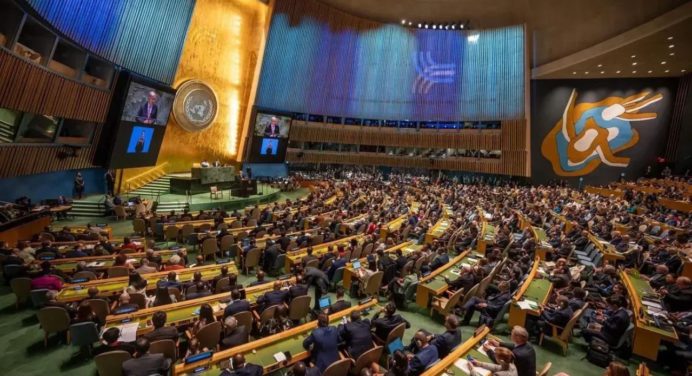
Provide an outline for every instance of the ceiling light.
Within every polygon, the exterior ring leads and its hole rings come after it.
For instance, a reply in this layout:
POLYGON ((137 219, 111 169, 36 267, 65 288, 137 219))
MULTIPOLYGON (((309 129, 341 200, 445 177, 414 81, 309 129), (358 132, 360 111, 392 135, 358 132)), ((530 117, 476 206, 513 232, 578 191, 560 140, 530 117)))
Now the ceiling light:
POLYGON ((635 74, 638 72, 635 70, 633 70, 632 73, 635 74))
POLYGON ((572 74, 575 75, 578 73, 575 71, 573 71, 572 74))
POLYGON ((652 73, 654 71, 650 70, 649 69, 648 73, 652 73))
POLYGON ((589 73, 589 71, 585 71, 584 74, 588 75, 589 73))
POLYGON ((666 68, 665 73, 669 73, 671 71, 667 69, 666 68))
POLYGON ((683 73, 687 71, 684 69, 681 70, 682 74, 683 73))
POLYGON ((453 30, 455 29, 455 25, 453 23, 451 26, 452 31, 453 30))
POLYGON ((468 42, 475 43, 477 42, 479 38, 479 34, 477 33, 473 34, 472 34, 467 37, 468 42))
POLYGON ((410 22, 409 20, 408 25, 411 26, 412 24, 411 20, 410 22))
POLYGON ((433 24, 432 28, 435 29, 437 28, 437 25, 433 24))
POLYGON ((598 68, 602 67, 602 64, 598 64, 597 67, 600 67, 598 68))
POLYGON ((670 54, 669 52, 669 56, 674 56, 675 54, 675 52, 671 52, 670 54))
POLYGON ((401 23, 403 26, 406 22, 406 20, 404 19, 403 20, 402 18, 401 23))
POLYGON ((662 62, 659 64, 664 65, 666 64, 666 61, 660 61, 662 62))
POLYGON ((426 23, 424 27, 427 29, 428 29, 429 25, 427 24, 426 23))
POLYGON ((422 26, 422 24, 420 23, 418 23, 418 28, 421 28, 422 26))
POLYGON ((667 47, 669 48, 674 48, 675 46, 676 45, 672 44, 667 47))
POLYGON ((619 74, 622 72, 619 70, 617 70, 616 73, 619 74))
POLYGON ((462 24, 460 24, 460 29, 464 29, 464 25, 462 24))
POLYGON ((600 74, 604 74, 606 72, 604 71, 600 71, 600 74))
POLYGON ((636 58, 636 55, 631 55, 631 58, 636 58))
POLYGON ((670 36, 666 39, 668 40, 672 40, 673 38, 673 36, 670 36))
POLYGON ((632 65, 635 66, 637 65, 637 62, 632 62, 632 65))

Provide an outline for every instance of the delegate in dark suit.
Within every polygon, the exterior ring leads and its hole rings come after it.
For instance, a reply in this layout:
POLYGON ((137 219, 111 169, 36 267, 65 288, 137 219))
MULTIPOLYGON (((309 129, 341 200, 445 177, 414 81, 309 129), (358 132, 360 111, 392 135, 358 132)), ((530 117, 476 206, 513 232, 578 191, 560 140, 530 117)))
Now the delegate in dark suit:
POLYGON ((241 345, 248 342, 249 337, 249 333, 245 325, 240 325, 234 329, 231 333, 226 334, 221 340, 221 348, 226 349, 241 345))
POLYGON ((226 369, 219 375, 222 376, 263 376, 263 369, 261 366, 249 363, 245 363, 244 365, 236 369, 230 370, 226 369))
POLYGON ((158 110, 156 103, 152 105, 146 102, 139 108, 136 118, 138 122, 149 124, 154 124, 156 121, 158 110))
POLYGON ((257 303, 263 312, 267 308, 273 306, 282 304, 288 302, 289 295, 289 291, 279 289, 279 290, 270 291, 264 294, 264 295, 257 299, 257 303))
POLYGON ((436 346, 428 345, 419 351, 413 358, 409 364, 408 376, 417 376, 421 374, 427 367, 439 359, 439 357, 436 346))
POLYGON ((265 137, 270 137, 274 138, 279 137, 280 133, 280 128, 279 124, 274 124, 270 123, 265 127, 264 134, 265 137))
POLYGON ((370 329, 371 324, 369 320, 365 320, 357 319, 345 324, 340 325, 338 330, 341 341, 345 343, 349 353, 353 359, 358 359, 358 357, 366 351, 373 347, 373 338, 370 329))
POLYGON ((147 353, 138 358, 129 359, 122 364, 123 375, 128 376, 148 376, 154 374, 166 374, 171 362, 170 360, 165 358, 163 354, 151 354, 147 353))
POLYGON ((437 336, 431 341, 431 345, 435 346, 437 349, 439 357, 442 358, 446 356, 457 346, 461 343, 461 333, 459 329, 455 329, 453 330, 448 330, 441 334, 437 336))
POLYGON ((300 296, 304 296, 308 295, 308 286, 302 283, 298 283, 290 287, 288 291, 290 300, 292 300, 297 297, 300 296))
POLYGON ((338 346, 339 338, 337 328, 329 326, 316 328, 303 342, 303 347, 311 352, 312 359, 321 372, 324 372, 331 364, 339 359, 338 346))
MULTIPOLYGON (((542 312, 540 319, 548 323, 561 328, 564 328, 571 318, 573 314, 572 307, 568 305, 561 309, 551 310, 547 309, 542 312)), ((552 335, 552 331, 551 327, 546 325, 544 328, 546 334, 552 335)))
POLYGON ((251 307, 249 302, 246 300, 234 300, 225 308, 224 313, 224 318, 241 312, 250 311, 251 307))
POLYGON ((351 307, 351 303, 343 300, 339 300, 335 302, 329 307, 329 314, 333 314, 349 308, 351 307))
MULTIPOLYGON (((517 369, 518 376, 536 376, 536 355, 534 349, 530 343, 526 343, 519 345, 509 342, 501 342, 500 346, 510 349, 514 356, 514 363, 517 369)), ((493 362, 495 362, 494 352, 489 349, 488 355, 493 362)))

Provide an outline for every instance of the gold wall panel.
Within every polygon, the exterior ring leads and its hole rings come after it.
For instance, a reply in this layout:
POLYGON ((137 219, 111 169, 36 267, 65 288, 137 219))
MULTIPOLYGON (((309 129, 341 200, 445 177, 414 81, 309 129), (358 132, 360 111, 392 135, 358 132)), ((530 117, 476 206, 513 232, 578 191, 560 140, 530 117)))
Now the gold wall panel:
MULTIPOLYGON (((187 172, 193 163, 205 159, 212 161, 217 159, 230 163, 234 161, 241 148, 241 133, 250 104, 251 95, 256 69, 266 33, 266 24, 269 7, 258 0, 197 0, 190 24, 173 86, 177 87, 187 80, 195 79, 205 81, 215 92, 218 99, 218 115, 210 127, 200 132, 190 133, 179 126, 173 116, 170 117, 157 164, 167 163, 167 172, 187 172)), ((125 169, 125 178, 142 173, 151 168, 125 169)))

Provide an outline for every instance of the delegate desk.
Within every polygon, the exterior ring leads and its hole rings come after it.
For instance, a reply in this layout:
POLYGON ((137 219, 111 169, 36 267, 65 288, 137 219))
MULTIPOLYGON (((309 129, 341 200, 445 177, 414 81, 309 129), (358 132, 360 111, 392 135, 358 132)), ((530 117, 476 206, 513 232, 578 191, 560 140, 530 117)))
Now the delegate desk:
MULTIPOLYGON (((134 325, 131 323, 137 323, 137 335, 139 336, 147 333, 153 330, 152 318, 154 313, 160 311, 166 312, 167 316, 167 325, 172 325, 179 326, 192 323, 198 318, 200 308, 202 304, 209 304, 214 311, 214 315, 219 319, 222 319, 224 310, 230 298, 230 292, 225 292, 200 298, 144 309, 131 313, 116 315, 107 315, 105 326, 106 328, 116 326, 121 328, 126 325, 134 325)), ((246 298, 250 303, 254 307, 258 298, 267 292, 273 290, 274 280, 263 284, 245 288, 246 298)), ((284 281, 286 289, 291 285, 295 284, 295 278, 293 277, 284 281)))
POLYGON ((539 273, 540 260, 537 256, 532 267, 527 277, 519 289, 512 298, 512 302, 510 303, 508 325, 511 328, 517 325, 525 327, 526 318, 527 314, 536 317, 540 316, 542 308, 546 305, 552 290, 552 284, 548 279, 537 278, 539 273), (523 310, 519 305, 520 301, 522 305, 529 305, 523 310))
POLYGON ((388 235, 397 231, 407 222, 407 216, 408 215, 404 214, 385 224, 381 226, 380 235, 381 239, 385 239, 388 235))
MULTIPOLYGON (((116 255, 112 255, 96 256, 92 256, 76 258, 67 258, 50 260, 52 267, 64 273, 71 274, 76 272, 77 266, 81 261, 86 262, 88 268, 92 270, 103 271, 113 266, 116 255)), ((184 250, 184 247, 179 249, 163 250, 155 252, 161 257, 163 262, 167 262, 170 257, 182 250, 184 250)), ((146 253, 143 252, 139 253, 126 254, 129 260, 135 260, 134 263, 136 267, 142 258, 146 258, 146 253)))
POLYGON ((625 271, 620 272, 621 279, 627 290, 631 301, 635 327, 633 341, 633 353, 645 358, 656 361, 661 341, 675 342, 679 339, 674 328, 660 328, 656 326, 655 321, 651 318, 647 312, 647 308, 642 304, 642 297, 656 295, 655 290, 649 285, 648 281, 635 274, 631 274, 625 271))
MULTIPOLYGON (((237 354, 244 354, 246 362, 261 365, 264 369, 264 374, 268 374, 281 368, 286 367, 309 358, 309 352, 303 348, 303 341, 317 326, 317 321, 315 320, 282 332, 225 350, 214 353, 210 359, 188 364, 177 364, 173 371, 173 376, 184 375, 193 375, 197 376, 206 375, 218 375, 224 369, 228 367, 227 363, 230 358, 237 354), (289 352, 291 357, 284 365, 276 361, 273 355, 280 352, 289 352)), ((343 317, 350 317, 351 312, 364 310, 376 306, 378 301, 374 299, 366 303, 329 315, 330 325, 337 326, 343 317)))
MULTIPOLYGON (((98 297, 110 297, 115 296, 121 293, 128 287, 129 277, 116 277, 90 281, 78 284, 65 284, 63 288, 58 295, 58 301, 67 302, 80 301, 88 297, 88 288, 95 287, 99 289, 98 297)), ((195 272, 201 272, 203 280, 208 281, 219 275, 222 267, 227 265, 229 274, 239 274, 234 262, 230 262, 225 264, 217 264, 177 270, 178 282, 189 282, 193 280, 193 276, 195 272)), ((142 278, 147 280, 147 291, 156 290, 156 282, 167 277, 169 271, 162 272, 143 274, 142 278)))
POLYGON ((537 248, 536 249, 536 253, 541 259, 545 259, 546 254, 553 251, 552 245, 547 241, 548 239, 547 235, 544 229, 540 227, 535 226, 531 226, 531 231, 536 241, 537 248))
POLYGON ((481 230, 478 236, 477 247, 477 252, 483 255, 486 253, 486 249, 494 244, 495 232, 496 231, 495 226, 484 220, 483 219, 481 230))
POLYGON ((608 242, 599 238, 590 232, 589 233, 588 238, 594 245, 598 251, 603 254, 603 260, 613 265, 619 260, 624 260, 625 256, 616 250, 614 246, 608 242))
MULTIPOLYGON (((348 246, 351 240, 357 239, 360 244, 364 239, 364 234, 360 234, 338 239, 333 241, 312 246, 313 256, 318 257, 326 253, 328 248, 331 246, 335 247, 342 244, 348 246)), ((303 248, 298 250, 289 252, 286 253, 286 270, 290 270, 295 265, 301 262, 303 257, 307 256, 307 248, 303 248)))
POLYGON ((437 221, 435 225, 426 233, 425 238, 425 244, 431 244, 435 240, 441 238, 447 230, 451 226, 452 220, 445 215, 437 221))
POLYGON ((441 296, 448 290, 448 286, 444 278, 451 280, 456 279, 460 275, 462 267, 467 266, 471 266, 477 263, 481 256, 472 254, 472 250, 468 249, 451 260, 445 265, 432 272, 431 274, 420 279, 416 291, 416 303, 421 307, 426 308, 430 305, 431 296, 441 296))
MULTIPOLYGON (((395 250, 402 249, 402 254, 406 257, 410 254, 421 249, 424 246, 420 245, 416 245, 413 241, 408 241, 403 243, 402 243, 384 250, 386 254, 393 259, 396 259, 395 250)), ((349 290, 351 286, 352 281, 356 274, 356 270, 352 266, 353 262, 348 262, 345 267, 342 279, 344 289, 349 290)), ((367 268, 367 256, 359 259, 362 268, 367 268)))
POLYGON ((484 325, 475 330, 473 337, 469 338, 458 346, 449 354, 444 358, 435 363, 429 368, 424 371, 420 376, 468 375, 468 369, 465 367, 467 356, 471 356, 481 362, 493 363, 482 348, 482 342, 490 332, 490 328, 484 325))
MULTIPOLYGON (((96 234, 105 236, 109 239, 113 238, 112 237, 112 227, 108 225, 93 225, 90 229, 85 226, 64 226, 69 228, 69 233, 76 237, 82 235, 87 235, 96 234)), ((61 232, 64 227, 54 226, 49 227, 52 233, 61 232)))

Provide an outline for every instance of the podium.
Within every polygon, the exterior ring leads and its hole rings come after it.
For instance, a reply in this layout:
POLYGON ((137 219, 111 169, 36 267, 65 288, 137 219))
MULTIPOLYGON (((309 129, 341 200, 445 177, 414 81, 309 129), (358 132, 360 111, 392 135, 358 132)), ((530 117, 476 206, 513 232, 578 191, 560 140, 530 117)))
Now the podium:
POLYGON ((247 197, 257 193, 257 182, 254 180, 245 180, 241 179, 237 176, 235 167, 202 167, 198 164, 194 164, 189 175, 177 175, 170 178, 170 193, 184 195, 188 194, 192 195, 210 192, 212 186, 216 186, 220 190, 230 190, 232 196, 241 197, 247 197))

